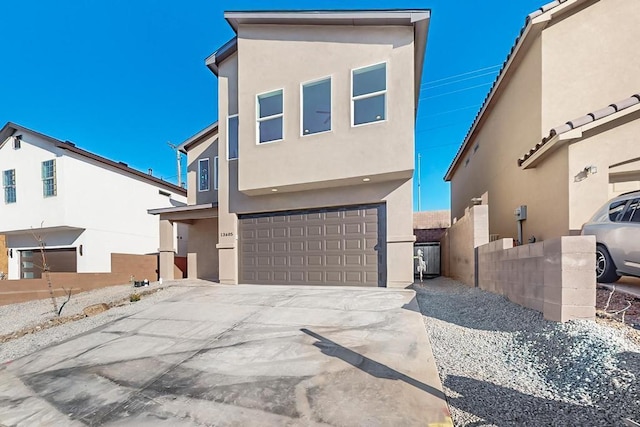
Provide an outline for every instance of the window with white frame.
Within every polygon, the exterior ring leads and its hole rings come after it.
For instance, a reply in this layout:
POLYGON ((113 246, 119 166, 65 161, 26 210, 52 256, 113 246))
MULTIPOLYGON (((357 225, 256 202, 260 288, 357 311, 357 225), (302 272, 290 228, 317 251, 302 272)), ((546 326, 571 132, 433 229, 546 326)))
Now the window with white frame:
POLYGON ((386 94, 387 90, 386 77, 386 63, 378 64, 358 69, 352 70, 352 125, 359 125, 386 120, 386 94))
POLYGON ((9 204, 16 202, 16 190, 15 169, 10 169, 12 170, 7 170, 3 171, 3 177, 4 199, 5 203, 9 204))
POLYGON ((55 159, 42 162, 41 169, 41 174, 43 185, 43 197, 52 197, 57 195, 56 172, 56 163, 55 159))
POLYGON ((219 157, 215 155, 214 160, 214 190, 218 190, 219 180, 219 160, 218 162, 219 157))
POLYGON ((205 159, 200 159, 198 162, 198 191, 200 192, 209 191, 210 187, 209 186, 209 159, 207 158, 205 159))
POLYGON ((238 159, 238 148, 239 126, 239 122, 238 115, 233 115, 228 117, 228 138, 227 136, 228 144, 227 156, 228 160, 238 159))
POLYGON ((331 77, 308 83, 302 85, 302 135, 308 135, 332 130, 331 129, 331 77))
POLYGON ((257 143, 266 143, 283 139, 283 89, 278 90, 263 94, 257 96, 257 143))

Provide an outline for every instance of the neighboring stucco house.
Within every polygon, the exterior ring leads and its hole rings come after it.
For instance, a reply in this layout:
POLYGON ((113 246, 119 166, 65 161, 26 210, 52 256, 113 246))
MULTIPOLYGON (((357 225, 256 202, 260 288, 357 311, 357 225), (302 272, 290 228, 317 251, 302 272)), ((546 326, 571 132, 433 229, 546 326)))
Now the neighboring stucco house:
POLYGON ((533 235, 538 240, 579 233, 582 225, 610 198, 623 192, 640 188, 640 129, 640 59, 636 48, 640 35, 640 2, 624 0, 558 0, 530 14, 496 81, 445 176, 445 180, 450 181, 452 218, 460 219, 468 206, 482 202, 489 205, 489 228, 493 238, 516 237, 517 228, 514 210, 521 205, 528 206, 523 235, 524 243, 533 235))
MULTIPOLYGON (((161 218, 161 236, 170 237, 174 222, 189 222, 188 269, 190 276, 219 279, 221 283, 312 284, 382 286, 406 286, 413 281, 412 179, 414 167, 414 129, 430 14, 428 10, 391 10, 383 11, 226 12, 224 17, 238 35, 205 60, 207 65, 218 78, 218 122, 181 144, 189 163, 188 207, 151 210, 161 218)), ((161 242, 161 276, 171 277, 171 248, 161 242)))
POLYGON ((147 209, 154 206, 176 206, 186 204, 186 190, 145 173, 135 170, 120 162, 115 162, 79 148, 70 142, 64 142, 13 123, 7 123, 0 131, 0 171, 2 175, 3 199, 0 205, 0 235, 5 235, 8 258, 8 279, 39 278, 42 272, 37 236, 41 238, 45 246, 47 260, 52 272, 102 273, 111 271, 111 254, 149 254, 158 252, 158 219, 147 215, 147 209))

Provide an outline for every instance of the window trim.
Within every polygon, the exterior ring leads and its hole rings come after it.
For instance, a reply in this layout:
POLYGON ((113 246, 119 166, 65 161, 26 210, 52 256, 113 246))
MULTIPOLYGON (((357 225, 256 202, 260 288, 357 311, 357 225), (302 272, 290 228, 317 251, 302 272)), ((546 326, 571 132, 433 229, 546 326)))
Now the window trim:
POLYGON ((47 160, 41 162, 41 172, 42 178, 41 176, 43 187, 43 198, 57 197, 57 171, 56 158, 47 160), (52 162, 52 176, 44 178, 44 164, 48 162, 52 162), (45 182, 51 179, 53 182, 53 194, 46 194, 45 182))
POLYGON ((197 179, 198 183, 197 184, 198 192, 205 192, 210 191, 210 187, 211 187, 210 183, 211 179, 210 174, 211 169, 210 168, 210 159, 208 158, 203 158, 198 160, 198 175, 197 179), (200 180, 202 169, 202 163, 206 161, 207 163, 207 177, 208 175, 207 184, 207 188, 202 190, 201 185, 201 180, 200 180))
POLYGON ((15 169, 3 170, 2 183, 4 195, 4 204, 13 204, 17 203, 16 173, 15 169), (6 182, 6 177, 5 173, 12 171, 12 183, 8 184, 6 182), (13 187, 13 200, 9 202, 8 195, 8 189, 13 187))
POLYGON ((379 62, 356 68, 351 69, 350 75, 351 75, 350 89, 351 109, 351 128, 359 127, 388 121, 389 114, 388 109, 388 91, 389 84, 388 61, 379 62), (353 90, 354 72, 360 70, 376 66, 381 64, 385 64, 385 90, 373 92, 353 97, 353 90), (360 124, 355 124, 355 101, 374 97, 382 94, 385 94, 384 103, 384 119, 360 124))
POLYGON ((300 83, 300 136, 304 137, 321 134, 333 132, 333 108, 334 94, 333 75, 330 75, 319 78, 300 83), (304 132, 304 86, 307 85, 324 81, 325 80, 329 80, 330 86, 330 126, 329 130, 306 134, 304 132))
POLYGON ((285 119, 284 115, 285 107, 285 88, 280 88, 257 94, 255 99, 256 125, 256 145, 262 145, 282 141, 285 139, 285 119), (259 97, 261 96, 279 92, 279 90, 282 94, 282 113, 260 118, 259 97), (282 138, 280 139, 262 142, 260 142, 260 128, 259 124, 264 121, 275 119, 282 117, 282 138))
POLYGON ((213 163, 213 172, 214 170, 213 177, 213 185, 214 183, 213 189, 217 191, 219 187, 219 177, 219 156, 214 156, 213 163))
POLYGON ((236 160, 238 159, 239 153, 239 114, 231 114, 233 115, 228 115, 227 120, 227 151, 226 155, 227 161, 236 160), (237 145, 236 149, 237 153, 236 157, 232 158, 230 156, 230 137, 229 139, 230 131, 229 133, 230 127, 230 121, 233 117, 238 119, 238 138, 237 145))

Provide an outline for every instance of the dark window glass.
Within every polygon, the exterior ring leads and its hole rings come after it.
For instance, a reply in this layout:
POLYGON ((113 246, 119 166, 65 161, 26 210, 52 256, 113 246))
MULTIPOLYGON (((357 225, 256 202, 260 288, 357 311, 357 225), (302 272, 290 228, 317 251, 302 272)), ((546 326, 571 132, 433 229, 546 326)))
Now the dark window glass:
POLYGON ((609 208, 609 217, 610 221, 617 222, 618 217, 623 210, 627 202, 627 200, 623 200, 625 201, 620 201, 612 203, 609 208))
POLYGON ((640 222, 640 199, 636 199, 631 201, 621 220, 623 222, 640 222))

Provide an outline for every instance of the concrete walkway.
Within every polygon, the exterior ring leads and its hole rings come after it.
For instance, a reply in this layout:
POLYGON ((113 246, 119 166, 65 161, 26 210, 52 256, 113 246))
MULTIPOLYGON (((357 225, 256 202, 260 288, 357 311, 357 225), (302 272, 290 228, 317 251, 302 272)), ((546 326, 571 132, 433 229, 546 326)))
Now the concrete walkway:
POLYGON ((148 309, 13 362, 0 368, 0 425, 108 425, 157 426, 230 425, 291 426, 324 425, 411 426, 450 426, 451 422, 433 357, 413 291, 385 289, 213 285, 195 288, 173 300, 166 300, 148 309))

